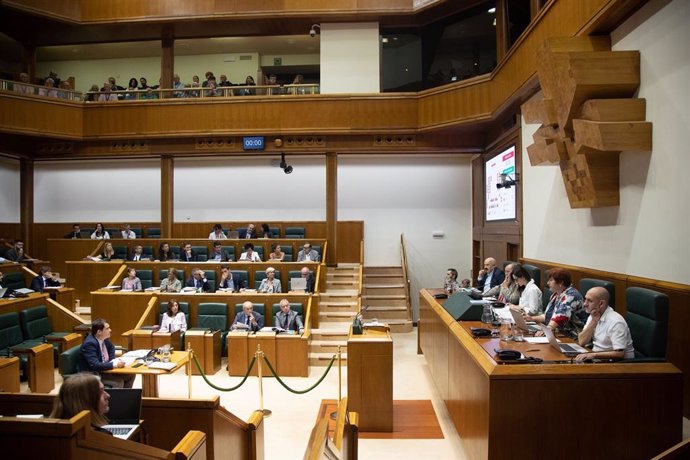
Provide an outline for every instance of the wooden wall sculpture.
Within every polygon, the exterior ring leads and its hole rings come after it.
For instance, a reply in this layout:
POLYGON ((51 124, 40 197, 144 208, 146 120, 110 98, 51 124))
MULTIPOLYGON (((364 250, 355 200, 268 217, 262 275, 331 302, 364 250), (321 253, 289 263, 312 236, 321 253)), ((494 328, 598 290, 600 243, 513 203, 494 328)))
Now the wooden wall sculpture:
POLYGON ((526 148, 531 165, 559 165, 571 208, 590 208, 619 205, 619 153, 625 150, 650 151, 652 147, 652 124, 645 121, 646 100, 633 97, 640 83, 640 56, 638 51, 611 51, 610 39, 606 37, 549 38, 538 49, 537 71, 544 96, 542 100, 522 104, 522 113, 526 123, 543 123, 533 137, 534 143, 526 148))

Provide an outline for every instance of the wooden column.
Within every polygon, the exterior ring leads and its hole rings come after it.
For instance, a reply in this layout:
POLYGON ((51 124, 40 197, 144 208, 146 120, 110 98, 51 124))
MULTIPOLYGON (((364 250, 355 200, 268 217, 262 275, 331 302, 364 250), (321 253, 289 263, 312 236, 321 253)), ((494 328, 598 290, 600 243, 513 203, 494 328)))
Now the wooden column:
POLYGON ((173 28, 171 25, 164 27, 162 41, 161 66, 161 76, 160 87, 164 89, 172 88, 172 78, 174 71, 174 45, 175 41, 173 35, 173 28))
POLYGON ((36 55, 36 47, 31 44, 23 44, 22 67, 22 71, 28 74, 30 83, 34 84, 35 83, 36 55))
POLYGON ((161 161, 161 238, 172 238, 172 227, 174 220, 174 158, 171 156, 162 156, 161 161))
POLYGON ((326 264, 330 266, 337 266, 337 231, 338 209, 337 205, 338 201, 337 196, 337 170, 338 160, 336 152, 327 152, 326 157, 326 225, 328 244, 327 257, 326 264))
POLYGON ((22 238, 25 242, 25 252, 32 254, 34 245, 32 239, 33 235, 34 213, 34 163, 32 159, 23 158, 20 162, 20 226, 22 238))
POLYGON ((496 0, 496 10, 495 14, 496 22, 496 62, 500 62, 505 56, 507 51, 508 37, 507 10, 507 4, 506 0, 496 0))

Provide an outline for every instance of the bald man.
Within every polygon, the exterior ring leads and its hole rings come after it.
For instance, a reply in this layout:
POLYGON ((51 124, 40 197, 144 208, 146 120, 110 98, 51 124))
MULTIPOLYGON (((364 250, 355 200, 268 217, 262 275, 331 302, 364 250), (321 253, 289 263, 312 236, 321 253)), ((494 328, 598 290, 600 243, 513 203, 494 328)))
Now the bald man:
POLYGON ((593 351, 576 355, 575 361, 582 361, 592 359, 630 359, 635 357, 632 338, 626 320, 608 305, 609 299, 608 291, 602 287, 593 287, 585 294, 584 305, 585 309, 590 315, 582 331, 578 336, 579 345, 586 346, 593 341, 593 351))
POLYGON ((250 301, 245 301, 242 307, 242 311, 237 314, 233 323, 232 329, 236 329, 238 324, 243 324, 245 328, 253 332, 257 332, 264 327, 264 317, 260 313, 253 311, 253 303, 250 301))
POLYGON ((488 292, 492 288, 499 285, 504 281, 505 276, 504 271, 497 267, 496 260, 491 257, 484 260, 484 269, 480 271, 477 280, 477 287, 484 294, 488 292))

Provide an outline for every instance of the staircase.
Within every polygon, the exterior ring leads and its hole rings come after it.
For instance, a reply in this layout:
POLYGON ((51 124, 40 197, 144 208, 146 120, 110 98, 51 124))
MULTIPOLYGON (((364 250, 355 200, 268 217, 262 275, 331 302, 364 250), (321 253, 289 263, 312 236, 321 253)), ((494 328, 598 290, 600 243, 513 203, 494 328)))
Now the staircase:
POLYGON ((361 303, 363 307, 368 307, 363 315, 365 319, 375 318, 390 325, 391 332, 411 332, 413 328, 412 319, 410 315, 410 308, 406 294, 407 284, 404 278, 402 267, 364 267, 363 274, 362 298, 361 303))
POLYGON ((328 268, 326 278, 326 290, 320 293, 319 329, 311 329, 312 337, 309 356, 311 366, 327 366, 333 354, 337 353, 338 345, 342 346, 342 363, 346 364, 347 339, 350 325, 357 312, 358 305, 357 301, 360 283, 359 264, 340 264, 336 268, 328 268))

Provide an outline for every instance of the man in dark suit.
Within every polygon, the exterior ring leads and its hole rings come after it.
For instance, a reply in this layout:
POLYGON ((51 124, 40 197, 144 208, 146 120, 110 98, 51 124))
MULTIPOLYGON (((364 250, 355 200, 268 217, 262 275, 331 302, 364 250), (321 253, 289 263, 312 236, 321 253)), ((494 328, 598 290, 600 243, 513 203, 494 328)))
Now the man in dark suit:
POLYGON ((52 272, 51 267, 45 266, 40 269, 40 274, 33 279, 31 283, 31 289, 36 292, 44 292, 45 287, 60 287, 61 285, 59 281, 53 276, 52 272))
POLYGON ((25 255, 24 250, 24 241, 17 239, 14 243, 14 247, 6 252, 5 258, 12 261, 19 262, 25 262, 31 259, 25 255))
POLYGON ((212 292, 211 288, 205 276, 205 272, 197 267, 192 270, 192 277, 188 278, 185 284, 186 287, 193 287, 198 290, 201 290, 201 292, 212 292))
POLYGON ((238 235, 240 239, 252 239, 257 237, 256 234, 255 226, 253 223, 249 223, 246 229, 239 229, 238 231, 239 235, 238 235))
POLYGON ((280 302, 280 311, 277 312, 274 321, 274 327, 282 328, 288 331, 294 331, 302 334, 304 330, 304 326, 300 315, 295 311, 291 310, 289 301, 283 298, 280 302))
POLYGON ((310 271, 308 267, 304 266, 301 270, 301 277, 306 279, 306 285, 305 292, 309 293, 313 293, 315 288, 315 279, 314 274, 310 271))
POLYGON ((184 262, 197 261, 198 256, 195 251, 193 251, 191 243, 185 242, 182 246, 182 250, 180 254, 180 260, 184 262))
POLYGON ((143 251, 143 246, 139 245, 137 245, 134 250, 130 258, 131 261, 137 261, 150 260, 150 256, 144 254, 143 251))
MULTIPOLYGON (((80 348, 80 370, 98 373, 116 368, 121 368, 125 367, 124 361, 115 358, 115 350, 114 346, 110 340, 111 329, 108 323, 102 319, 96 319, 92 321, 91 334, 86 337, 80 348)), ((106 386, 118 388, 131 388, 133 384, 135 376, 134 374, 101 374, 101 379, 106 386)))
POLYGON ((219 240, 213 243, 213 251, 208 257, 208 261, 212 261, 229 262, 233 260, 232 256, 230 256, 226 250, 222 250, 222 244, 219 240))
POLYGON ((496 266, 496 260, 490 256, 484 262, 484 269, 480 270, 477 282, 478 289, 484 293, 488 292, 492 288, 500 284, 504 281, 505 275, 503 271, 496 266))
POLYGON ((264 327, 264 317, 259 313, 253 311, 253 305, 251 301, 245 301, 243 304, 243 311, 237 314, 233 323, 232 329, 245 328, 251 331, 256 332, 264 327), (244 325, 243 327, 237 325, 244 325))
POLYGON ((66 240, 67 239, 80 239, 82 238, 80 226, 79 224, 74 224, 71 232, 65 235, 66 240))

